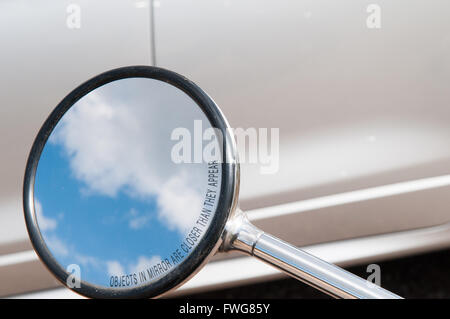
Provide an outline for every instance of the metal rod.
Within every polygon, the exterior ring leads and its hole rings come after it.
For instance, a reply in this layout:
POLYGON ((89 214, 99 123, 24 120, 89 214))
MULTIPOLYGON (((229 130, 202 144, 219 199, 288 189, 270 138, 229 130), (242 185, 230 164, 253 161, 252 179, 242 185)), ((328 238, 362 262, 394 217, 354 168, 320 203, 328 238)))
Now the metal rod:
POLYGON ((341 268, 320 259, 271 235, 265 233, 250 223, 245 214, 239 211, 236 216, 231 219, 227 225, 224 241, 223 250, 239 250, 255 257, 281 270, 291 276, 316 288, 336 298, 371 299, 400 299, 401 297, 382 288, 347 271, 341 268))

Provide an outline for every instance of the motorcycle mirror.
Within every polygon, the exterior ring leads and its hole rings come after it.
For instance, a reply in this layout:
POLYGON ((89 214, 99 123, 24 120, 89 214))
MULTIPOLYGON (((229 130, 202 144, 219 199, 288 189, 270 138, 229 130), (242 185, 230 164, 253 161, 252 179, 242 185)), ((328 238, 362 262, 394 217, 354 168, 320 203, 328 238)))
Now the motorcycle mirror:
POLYGON ((28 159, 24 182, 24 213, 29 236, 36 252, 47 267, 63 284, 84 296, 98 298, 143 298, 160 296, 182 284, 194 275, 218 251, 237 250, 256 257, 305 282, 335 297, 352 298, 397 298, 398 296, 323 261, 258 229, 247 221, 244 213, 237 208, 239 184, 239 167, 235 142, 225 118, 219 108, 207 94, 191 81, 176 73, 160 68, 144 66, 131 66, 105 72, 80 85, 60 102, 44 123, 35 140, 28 159))

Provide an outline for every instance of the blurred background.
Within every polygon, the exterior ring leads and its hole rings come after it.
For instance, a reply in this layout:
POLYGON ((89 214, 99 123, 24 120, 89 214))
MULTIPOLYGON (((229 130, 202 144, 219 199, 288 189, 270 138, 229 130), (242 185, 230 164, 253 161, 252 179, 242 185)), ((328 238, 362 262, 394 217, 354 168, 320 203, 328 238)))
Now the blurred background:
MULTIPOLYGON (((29 150, 40 127, 53 108, 75 87, 97 74, 113 68, 130 65, 156 65, 184 75, 199 85, 217 102, 233 127, 280 128, 279 170, 275 173, 262 175, 257 164, 244 164, 241 169, 241 205, 255 225, 324 259, 345 267, 365 278, 371 275, 366 268, 372 263, 381 267, 381 285, 405 297, 449 297, 450 289, 446 271, 449 267, 450 221, 450 124, 450 41, 449 2, 444 0, 339 1, 327 0, 275 1, 257 0, 140 0, 51 1, 1 0, 0 5, 1 74, 0 115, 0 296, 69 298, 77 296, 59 285, 37 258, 27 237, 22 208, 22 189, 24 170, 29 150)), ((174 293, 173 297, 216 297, 315 298, 323 295, 285 278, 277 271, 248 257, 230 254, 217 256, 195 278, 174 293)))

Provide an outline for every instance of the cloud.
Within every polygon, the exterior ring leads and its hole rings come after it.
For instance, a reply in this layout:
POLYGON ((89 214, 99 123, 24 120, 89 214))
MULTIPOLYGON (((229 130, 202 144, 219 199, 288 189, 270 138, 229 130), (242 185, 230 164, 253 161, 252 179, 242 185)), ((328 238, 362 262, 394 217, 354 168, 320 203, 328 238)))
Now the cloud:
POLYGON ((150 267, 153 266, 158 263, 162 261, 160 256, 153 256, 149 258, 144 256, 140 256, 138 259, 137 263, 129 265, 128 269, 130 273, 138 273, 145 270, 150 267))
MULTIPOLYGON (((206 164, 174 164, 170 158, 173 142, 170 138, 173 129, 179 127, 191 127, 196 119, 203 119, 203 128, 209 127, 206 117, 197 105, 184 93, 176 88, 159 81, 148 79, 133 79, 115 81, 101 87, 82 98, 64 116, 50 138, 50 142, 62 146, 68 159, 73 176, 85 185, 81 192, 87 195, 97 194, 113 197, 122 192, 133 198, 156 202, 159 210, 156 216, 169 227, 183 233, 189 228, 201 209, 201 196, 205 193, 207 176, 206 164)), ((145 216, 141 215, 129 222, 129 228, 138 229, 148 221, 145 216)))
POLYGON ((57 221, 54 219, 47 217, 44 215, 42 206, 39 200, 35 199, 34 204, 35 204, 35 208, 36 216, 40 231, 43 232, 53 230, 55 230, 57 226, 57 221))
POLYGON ((149 214, 140 214, 137 210, 133 209, 132 208, 128 214, 129 218, 128 223, 129 228, 135 230, 144 228, 148 223, 151 219, 152 216, 149 214))
POLYGON ((101 267, 102 263, 97 257, 95 257, 78 253, 79 252, 76 252, 75 248, 71 248, 71 254, 76 262, 77 263, 81 265, 86 267, 90 265, 90 266, 97 267, 101 267))
POLYGON ((170 229, 179 229, 184 233, 188 231, 191 226, 195 223, 202 205, 202 198, 199 193, 191 189, 188 180, 185 176, 185 173, 181 173, 180 175, 174 176, 161 187, 158 198, 158 205, 160 209, 158 213, 160 218, 166 222, 170 229))
POLYGON ((52 232, 52 233, 46 235, 45 242, 47 246, 55 257, 58 259, 65 259, 69 256, 71 260, 77 264, 84 266, 93 266, 99 268, 103 263, 96 257, 91 256, 79 253, 73 244, 68 244, 63 240, 56 234, 52 232))
POLYGON ((69 255, 69 249, 67 245, 58 237, 55 235, 50 235, 45 239, 46 244, 52 253, 57 257, 62 258, 60 257, 65 257, 69 255))
POLYGON ((108 261, 107 263, 106 261, 107 271, 109 276, 121 276, 125 274, 124 268, 122 266, 119 261, 108 261))
POLYGON ((116 260, 112 261, 107 261, 106 266, 109 276, 120 276, 122 275, 138 273, 147 269, 148 268, 153 266, 161 261, 161 257, 159 256, 145 257, 147 256, 140 256, 136 263, 131 263, 124 265, 120 262, 116 260))

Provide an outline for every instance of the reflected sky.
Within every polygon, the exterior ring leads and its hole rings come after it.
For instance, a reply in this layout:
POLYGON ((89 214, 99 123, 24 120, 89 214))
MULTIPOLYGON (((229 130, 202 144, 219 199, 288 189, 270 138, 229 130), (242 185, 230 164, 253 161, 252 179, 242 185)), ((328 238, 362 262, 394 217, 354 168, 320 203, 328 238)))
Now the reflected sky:
POLYGON ((171 149, 176 142, 170 139, 174 128, 183 127, 193 130, 194 120, 202 120, 204 130, 211 126, 200 108, 182 91, 164 82, 143 78, 130 78, 109 83, 84 96, 67 112, 52 133, 42 153, 36 174, 35 189, 35 209, 39 227, 49 249, 63 267, 75 264, 80 267, 82 280, 106 287, 115 286, 127 287, 148 283, 171 271, 184 260, 206 231, 217 206, 217 200, 205 202, 206 195, 220 194, 220 166, 212 163, 186 164, 175 164, 171 159, 171 149), (217 184, 207 184, 212 171, 217 177, 217 184))

